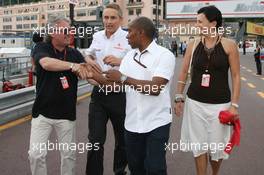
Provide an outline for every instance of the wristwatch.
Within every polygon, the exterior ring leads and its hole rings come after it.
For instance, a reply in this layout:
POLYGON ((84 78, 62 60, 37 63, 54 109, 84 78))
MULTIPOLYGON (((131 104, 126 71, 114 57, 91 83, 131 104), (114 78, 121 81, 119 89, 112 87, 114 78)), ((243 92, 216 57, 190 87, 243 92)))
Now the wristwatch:
POLYGON ((120 82, 123 84, 127 79, 127 76, 123 74, 122 74, 120 78, 120 82))
POLYGON ((76 64, 72 63, 70 65, 70 70, 73 71, 73 69, 75 65, 76 64))

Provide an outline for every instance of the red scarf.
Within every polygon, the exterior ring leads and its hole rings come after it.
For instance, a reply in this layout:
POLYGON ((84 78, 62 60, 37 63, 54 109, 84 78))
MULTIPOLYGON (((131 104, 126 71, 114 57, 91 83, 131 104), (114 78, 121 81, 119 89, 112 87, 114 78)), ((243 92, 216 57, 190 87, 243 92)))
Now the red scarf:
POLYGON ((220 123, 225 124, 233 125, 233 133, 229 142, 226 147, 224 151, 229 154, 230 154, 232 150, 235 145, 239 145, 240 143, 240 131, 241 129, 240 120, 235 118, 238 116, 231 113, 228 111, 222 111, 219 113, 219 117, 220 123))

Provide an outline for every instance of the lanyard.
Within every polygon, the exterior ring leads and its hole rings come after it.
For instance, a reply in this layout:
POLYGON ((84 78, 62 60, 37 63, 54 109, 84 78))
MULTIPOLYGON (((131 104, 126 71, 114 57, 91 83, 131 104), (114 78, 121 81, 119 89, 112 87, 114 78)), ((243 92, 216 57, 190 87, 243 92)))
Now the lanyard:
MULTIPOLYGON (((65 47, 64 52, 63 61, 66 61, 67 51, 66 53, 66 49, 65 47)), ((54 46, 53 45, 53 49, 56 56, 58 59, 58 54, 54 46)), ((64 76, 62 72, 60 73, 61 75, 62 78, 64 76)), ((60 60, 60 57, 59 58, 60 60)))
MULTIPOLYGON (((63 61, 66 61, 67 51, 66 53, 66 49, 65 47, 64 52, 63 61)), ((53 48, 54 52, 56 56, 57 58, 58 56, 58 54, 54 46, 53 48)), ((59 57, 59 59, 60 59, 60 58, 59 57)))
POLYGON ((206 47, 205 38, 204 40, 204 44, 203 42, 204 48, 204 52, 205 50, 208 59, 208 63, 207 61, 205 72, 209 72, 208 71, 210 64, 211 60, 211 56, 214 51, 215 47, 219 40, 219 35, 213 47, 209 49, 206 47))

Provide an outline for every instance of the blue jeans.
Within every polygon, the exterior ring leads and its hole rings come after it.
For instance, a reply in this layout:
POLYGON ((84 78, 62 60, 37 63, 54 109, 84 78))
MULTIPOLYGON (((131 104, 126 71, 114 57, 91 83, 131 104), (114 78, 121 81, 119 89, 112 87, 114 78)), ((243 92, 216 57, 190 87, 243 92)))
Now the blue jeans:
POLYGON ((136 133, 130 132, 126 130, 125 133, 125 138, 127 154, 128 165, 131 173, 131 175, 167 175, 166 157, 165 144, 168 142, 170 129, 170 124, 157 128, 148 133, 136 133))

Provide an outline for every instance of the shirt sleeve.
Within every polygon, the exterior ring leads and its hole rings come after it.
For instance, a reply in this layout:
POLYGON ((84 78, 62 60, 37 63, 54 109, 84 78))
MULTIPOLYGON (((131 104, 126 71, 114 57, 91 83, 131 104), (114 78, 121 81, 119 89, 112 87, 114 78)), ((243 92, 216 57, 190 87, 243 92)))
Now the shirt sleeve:
POLYGON ((78 63, 84 63, 85 61, 84 57, 77 49, 75 50, 76 58, 75 62, 78 63))
POLYGON ((156 69, 154 73, 154 77, 160 77, 164 78, 168 80, 172 79, 171 78, 174 74, 174 72, 176 60, 174 56, 171 52, 167 51, 160 55, 161 58, 156 69))
POLYGON ((50 49, 46 43, 39 43, 41 44, 37 44, 34 49, 33 55, 32 55, 34 59, 35 64, 36 63, 39 63, 39 60, 45 57, 50 57, 50 49))

